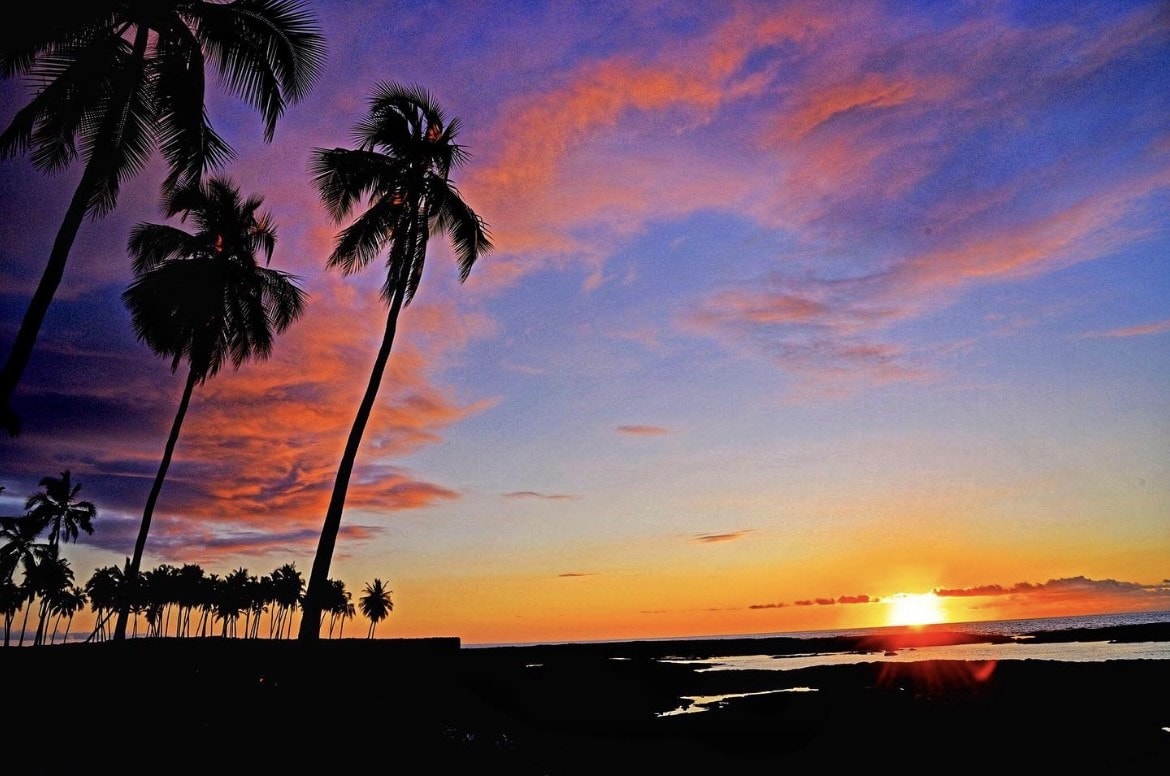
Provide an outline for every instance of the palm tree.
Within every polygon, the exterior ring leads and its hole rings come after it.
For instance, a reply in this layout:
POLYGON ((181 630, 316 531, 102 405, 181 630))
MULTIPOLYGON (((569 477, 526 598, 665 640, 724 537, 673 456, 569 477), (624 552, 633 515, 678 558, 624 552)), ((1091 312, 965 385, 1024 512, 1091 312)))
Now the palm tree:
POLYGON ((276 638, 286 637, 291 630, 291 623, 293 614, 300 603, 303 593, 305 584, 301 573, 295 568, 295 564, 290 563, 282 565, 272 573, 272 589, 276 616, 273 631, 270 635, 276 638))
POLYGON ((194 609, 200 605, 204 587, 205 577, 204 570, 198 564, 188 563, 180 568, 176 580, 176 594, 179 610, 179 622, 176 629, 176 635, 189 636, 191 632, 191 615, 194 609))
POLYGON ((351 601, 352 595, 346 588, 344 581, 339 579, 329 579, 327 585, 322 610, 330 616, 328 634, 329 638, 333 637, 334 630, 339 622, 343 633, 345 619, 354 616, 354 607, 351 601))
POLYGON ((3 643, 4 647, 10 646, 11 627, 16 615, 23 606, 25 599, 24 591, 10 578, 0 578, 0 611, 3 615, 4 622, 3 626, 4 630, 3 643))
POLYGON ((361 198, 368 198, 369 208, 340 233, 326 264, 348 274, 361 270, 385 248, 387 255, 387 273, 381 296, 389 308, 382 342, 341 458, 304 598, 299 636, 300 640, 318 640, 329 571, 354 462, 379 389, 395 335, 399 313, 411 301, 421 279, 430 232, 446 233, 451 239, 459 262, 461 280, 466 279, 478 257, 491 249, 486 225, 462 198, 449 179, 451 169, 466 160, 466 151, 454 142, 459 126, 458 118, 446 123, 438 106, 424 90, 390 83, 379 85, 370 101, 368 115, 355 126, 356 149, 316 149, 314 160, 314 182, 335 223, 345 219, 361 198))
POLYGON ((56 592, 49 600, 49 612, 54 617, 52 633, 49 637, 49 644, 55 643, 57 633, 60 625, 64 623, 63 643, 68 642, 71 625, 75 613, 85 605, 87 598, 83 590, 71 582, 62 590, 56 592))
POLYGON ((62 539, 67 543, 77 539, 80 531, 93 535, 92 521, 96 516, 96 508, 93 502, 76 499, 82 485, 72 483, 70 471, 65 469, 59 478, 48 476, 40 481, 41 491, 29 497, 25 505, 28 517, 41 530, 48 529, 48 545, 56 552, 62 539))
POLYGON ((388 616, 389 612, 393 610, 393 603, 391 597, 392 591, 386 588, 380 578, 375 578, 372 584, 366 583, 364 589, 364 593, 359 600, 359 605, 361 613, 371 621, 368 635, 369 640, 373 638, 377 624, 388 616))
MULTIPOLYGON (((126 579, 122 568, 115 566, 97 568, 83 587, 95 616, 95 627, 88 640, 106 640, 109 636, 108 620, 119 611, 127 595, 126 579)), ((128 567, 129 560, 125 562, 128 567)))
POLYGON ((47 633, 47 627, 52 603, 66 590, 73 586, 74 574, 67 560, 58 556, 53 552, 39 562, 27 565, 25 581, 31 608, 31 602, 39 595, 38 625, 34 640, 34 645, 44 644, 47 633))
POLYGON ((114 209, 122 182, 141 171, 156 148, 169 166, 163 192, 192 184, 233 157, 233 150, 208 124, 205 106, 205 65, 212 62, 227 90, 260 111, 264 121, 264 141, 270 142, 287 104, 300 100, 318 78, 326 50, 315 19, 300 0, 169 0, 151 3, 138 0, 97 0, 86 3, 52 3, 16 36, 7 36, 0 52, 0 77, 26 76, 36 90, 30 102, 18 112, 0 138, 0 159, 30 151, 35 167, 50 174, 66 168, 81 155, 85 166, 60 226, 46 266, 0 374, 0 421, 12 436, 20 431, 11 400, 26 366, 49 305, 62 278, 74 240, 85 217, 100 218, 114 209))
POLYGON ((0 517, 0 555, 0 580, 12 580, 17 569, 28 564, 38 562, 50 553, 50 545, 37 541, 43 528, 27 515, 19 517, 8 516, 0 517))
MULTIPOLYGON (((282 332, 304 311, 305 295, 292 276, 257 264, 261 252, 270 263, 277 233, 268 213, 257 214, 263 200, 256 196, 242 202, 237 188, 227 179, 215 178, 204 184, 179 188, 166 202, 166 215, 192 219, 199 228, 193 233, 164 224, 140 224, 132 230, 129 245, 137 277, 123 295, 136 333, 156 353, 170 358, 173 373, 186 358, 189 373, 159 468, 147 501, 128 572, 131 578, 138 574, 153 514, 195 386, 214 376, 228 359, 238 369, 249 358, 266 359, 271 353, 274 332, 282 332)), ((125 638, 126 611, 120 611, 114 640, 125 638)))

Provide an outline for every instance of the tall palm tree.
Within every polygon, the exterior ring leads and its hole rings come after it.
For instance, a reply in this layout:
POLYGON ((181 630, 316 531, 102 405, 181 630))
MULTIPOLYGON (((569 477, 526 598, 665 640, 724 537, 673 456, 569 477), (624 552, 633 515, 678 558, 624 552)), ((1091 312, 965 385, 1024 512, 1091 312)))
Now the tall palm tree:
POLYGON ((47 540, 54 553, 62 540, 66 542, 76 541, 81 530, 92 536, 93 530, 92 522, 98 512, 92 502, 76 498, 82 485, 72 483, 70 470, 64 470, 59 477, 47 476, 40 481, 41 490, 28 498, 25 505, 28 517, 41 530, 49 529, 47 540))
MULTIPOLYGON (((216 374, 227 360, 237 369, 249 358, 266 359, 271 353, 274 333, 282 332, 304 311, 305 295, 292 276, 258 264, 261 252, 270 263, 277 233, 268 213, 257 213, 263 201, 257 196, 242 202, 238 189, 226 178, 212 178, 208 183, 180 188, 166 201, 166 215, 192 219, 198 229, 192 233, 165 224, 138 224, 132 231, 129 243, 137 278, 123 294, 137 337, 146 342, 155 353, 170 358, 173 373, 185 358, 188 371, 183 393, 146 506, 127 574, 132 578, 138 575, 151 520, 194 388, 216 374)), ((120 611, 114 637, 117 641, 125 637, 126 609, 120 611)))
POLYGON ((337 539, 348 486, 361 440, 372 410, 392 346, 400 310, 411 301, 420 282, 431 232, 449 235, 459 262, 461 280, 466 279, 478 257, 492 248, 486 225, 463 199, 448 177, 452 169, 466 160, 466 151, 454 142, 460 124, 457 118, 448 123, 430 95, 421 89, 390 83, 379 85, 370 100, 368 115, 354 127, 355 149, 316 149, 313 164, 314 181, 322 200, 335 222, 343 221, 364 197, 369 207, 340 233, 326 264, 348 274, 359 271, 385 249, 387 272, 381 295, 389 309, 382 342, 341 458, 303 603, 299 640, 318 640, 331 560, 337 539))
POLYGON ((12 407, 12 397, 24 371, 49 306, 61 281, 74 240, 86 215, 99 219, 114 209, 122 182, 141 171, 156 148, 169 166, 163 192, 196 182, 234 156, 231 148, 209 125, 205 109, 206 64, 213 64, 227 90, 257 109, 264 119, 264 141, 270 142, 286 106, 303 98, 320 73, 326 51, 315 18, 300 0, 156 0, 93 0, 83 3, 48 3, 32 12, 32 22, 21 26, 20 35, 5 35, 0 53, 0 78, 26 76, 36 92, 0 136, 0 159, 30 151, 33 164, 43 172, 59 172, 81 156, 84 163, 82 175, 58 231, 44 271, 0 374, 0 421, 11 436, 19 433, 19 421, 12 407))
POLYGON ((389 612, 393 610, 393 604, 390 591, 379 578, 375 578, 373 583, 365 583, 364 593, 359 600, 359 605, 361 613, 370 620, 370 626, 367 637, 372 640, 377 624, 388 616, 389 612))

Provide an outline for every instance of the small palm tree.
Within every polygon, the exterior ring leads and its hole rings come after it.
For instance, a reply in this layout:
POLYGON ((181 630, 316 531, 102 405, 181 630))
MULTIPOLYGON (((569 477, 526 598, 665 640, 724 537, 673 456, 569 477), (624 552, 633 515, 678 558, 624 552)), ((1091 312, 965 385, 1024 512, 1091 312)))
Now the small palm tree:
POLYGON ((41 491, 29 497, 25 505, 28 516, 40 531, 48 529, 48 544, 55 553, 61 541, 75 542, 81 530, 92 536, 93 530, 92 522, 98 512, 93 502, 76 499, 82 485, 72 483, 70 471, 65 469, 59 477, 45 477, 40 482, 41 491))
POLYGON ((360 443, 371 414, 395 336, 400 311, 412 300, 421 280, 430 233, 444 233, 450 237, 459 263, 461 280, 467 278, 476 260, 492 248, 486 225, 461 196, 450 180, 450 171, 466 159, 466 151, 454 142, 459 128, 458 118, 446 123, 442 112, 427 91, 395 84, 379 85, 369 103, 369 113, 355 128, 356 149, 316 149, 313 178, 321 198, 335 222, 344 220, 361 200, 368 197, 369 207, 339 234, 327 264, 349 274, 364 268, 385 248, 387 255, 387 273, 381 296, 389 308, 382 342, 343 452, 305 594, 299 637, 302 641, 319 639, 321 615, 328 590, 328 576, 349 484, 360 443))
MULTIPOLYGON (((227 179, 215 178, 205 184, 180 189, 166 203, 166 215, 192 219, 198 228, 192 233, 164 224, 140 224, 133 229, 129 243, 137 278, 123 294, 136 334, 158 354, 170 358, 172 373, 186 359, 188 370, 182 397, 145 507, 128 574, 138 575, 152 517, 195 386, 214 376, 228 360, 238 369, 249 358, 267 359, 272 350, 274 332, 282 332, 304 312, 305 296, 293 276, 260 265, 257 260, 262 253, 269 262, 276 243, 276 229, 267 213, 258 213, 263 201, 258 197, 241 200, 238 188, 227 179)), ((127 615, 124 609, 119 615, 113 639, 124 639, 127 615)))
POLYGON ((85 167, 54 241, 46 267, 0 373, 0 423, 14 436, 20 425, 11 403, 49 306, 62 279, 72 245, 86 216, 103 217, 115 208, 121 184, 145 167, 154 148, 159 150, 169 168, 164 192, 195 183, 233 156, 232 148, 209 126, 205 106, 205 68, 215 66, 228 90, 257 109, 264 118, 264 141, 270 141, 287 104, 301 100, 318 77, 326 50, 315 19, 300 0, 172 0, 153 2, 110 0, 103 2, 53 3, 27 11, 21 36, 8 36, 0 55, 0 77, 27 76, 35 94, 0 136, 0 160, 31 150, 32 163, 43 172, 59 172, 82 155, 85 167))
POLYGON ((375 578, 373 583, 365 583, 364 593, 359 600, 359 605, 361 613, 370 620, 370 626, 367 638, 372 639, 377 625, 381 621, 386 618, 393 609, 393 604, 390 591, 379 578, 375 578))

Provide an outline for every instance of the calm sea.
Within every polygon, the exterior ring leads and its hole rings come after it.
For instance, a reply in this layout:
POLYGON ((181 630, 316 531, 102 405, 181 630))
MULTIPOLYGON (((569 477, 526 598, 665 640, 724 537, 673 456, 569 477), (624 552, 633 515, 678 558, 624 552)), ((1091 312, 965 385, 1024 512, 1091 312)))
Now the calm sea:
MULTIPOLYGON (((1009 637, 1016 640, 999 644, 970 644, 909 648, 890 653, 825 652, 778 656, 764 654, 718 657, 707 660, 689 660, 684 662, 709 666, 708 670, 727 670, 750 669, 787 670, 822 665, 836 665, 876 661, 963 660, 978 661, 1020 659, 1032 659, 1086 662, 1125 659, 1170 659, 1170 642, 1115 643, 1104 641, 1045 643, 1030 643, 1024 635, 1029 633, 1156 623, 1170 623, 1170 611, 1051 618, 952 623, 927 627, 939 631, 1009 637)), ((777 637, 806 638, 841 636, 868 636, 901 631, 901 628, 883 627, 862 629, 759 634, 758 638, 777 637)))

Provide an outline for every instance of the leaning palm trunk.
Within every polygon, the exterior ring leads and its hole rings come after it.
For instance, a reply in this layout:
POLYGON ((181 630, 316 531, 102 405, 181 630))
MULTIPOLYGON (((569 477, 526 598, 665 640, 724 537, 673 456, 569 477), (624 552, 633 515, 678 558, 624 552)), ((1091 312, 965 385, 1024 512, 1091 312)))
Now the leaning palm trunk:
MULTIPOLYGON (((180 404, 167 442, 162 460, 147 501, 136 542, 133 556, 127 569, 127 580, 137 580, 141 562, 154 510, 171 461, 182 424, 190 402, 194 387, 198 381, 195 369, 190 369, 180 404)), ((127 622, 129 615, 129 602, 125 602, 120 607, 113 640, 125 640, 127 622)))
MULTIPOLYGON (((12 398, 24 372, 49 307, 61 282, 71 250, 86 214, 102 205, 96 204, 98 191, 118 167, 116 153, 121 146, 124 115, 119 111, 110 111, 107 115, 93 155, 87 165, 56 235, 48 262, 28 307, 0 376, 0 421, 12 437, 19 432, 20 423, 12 407, 12 398)), ((130 74, 114 96, 115 104, 126 103, 143 71, 149 31, 142 27, 136 35, 130 74)))
POLYGON ((347 491, 359 447, 376 399, 395 337, 398 318, 405 292, 400 287, 395 293, 389 309, 384 336, 373 367, 368 384, 351 429, 338 470, 333 491, 310 575, 303 607, 298 639, 312 641, 320 637, 322 605, 317 596, 327 588, 329 570, 338 534, 347 491))
POLYGON ((89 193, 82 185, 75 192, 63 222, 57 234, 49 260, 28 307, 7 360, 0 375, 0 410, 8 414, 2 419, 9 435, 15 435, 19 429, 19 423, 12 408, 11 400, 30 358, 34 345, 50 304, 62 279, 70 251, 86 212, 89 193))

